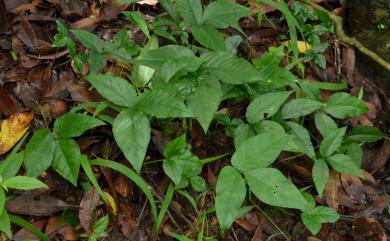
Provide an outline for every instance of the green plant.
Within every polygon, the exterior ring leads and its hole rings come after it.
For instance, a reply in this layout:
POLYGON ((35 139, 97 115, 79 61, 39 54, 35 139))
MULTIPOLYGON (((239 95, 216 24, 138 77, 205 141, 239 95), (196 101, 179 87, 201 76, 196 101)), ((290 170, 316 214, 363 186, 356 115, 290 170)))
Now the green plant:
POLYGON ((7 199, 6 193, 9 189, 28 190, 42 188, 48 188, 44 183, 33 177, 17 175, 21 166, 24 153, 18 151, 26 136, 14 147, 12 152, 7 157, 0 165, 0 231, 4 232, 9 238, 12 238, 11 223, 18 225, 30 231, 40 238, 45 241, 49 241, 49 239, 41 232, 27 222, 22 219, 12 215, 9 215, 5 207, 7 199))
MULTIPOLYGON (((28 176, 37 177, 50 166, 72 184, 77 185, 80 165, 103 199, 104 195, 91 169, 91 165, 105 166, 126 175, 144 192, 151 206, 151 212, 155 222, 153 231, 157 232, 175 191, 186 196, 182 189, 190 184, 198 193, 207 190, 206 182, 199 176, 204 165, 216 158, 201 160, 192 153, 185 134, 173 140, 165 147, 162 165, 165 174, 172 180, 159 213, 153 195, 145 181, 140 176, 151 137, 151 127, 160 120, 168 121, 179 120, 184 124, 182 132, 186 132, 186 124, 196 119, 206 134, 215 119, 227 127, 226 132, 234 139, 235 151, 231 158, 231 165, 225 165, 219 174, 216 189, 215 211, 222 231, 229 228, 235 219, 252 209, 254 205, 246 205, 245 198, 251 193, 264 203, 274 206, 300 210, 302 221, 313 234, 317 233, 322 223, 332 223, 338 220, 338 214, 330 208, 316 205, 313 196, 299 189, 273 165, 282 151, 302 153, 313 161, 313 181, 318 194, 322 195, 329 176, 329 166, 337 171, 363 177, 360 167, 362 156, 361 144, 382 139, 383 135, 377 128, 356 126, 349 130, 346 126, 339 127, 332 118, 343 119, 360 115, 369 110, 362 100, 349 94, 340 92, 332 94, 327 101, 323 100, 319 90, 341 90, 347 87, 346 83, 325 83, 302 80, 289 71, 295 66, 300 69, 297 44, 297 30, 301 31, 313 47, 312 57, 306 58, 324 66, 324 62, 320 54, 327 46, 319 42, 318 34, 330 30, 325 24, 312 26, 304 23, 309 19, 316 20, 321 18, 296 2, 292 7, 297 19, 293 15, 284 2, 262 1, 278 9, 285 15, 290 30, 291 46, 294 56, 293 60, 285 68, 279 65, 284 55, 288 56, 283 45, 272 47, 260 58, 249 60, 238 56, 236 50, 238 37, 228 36, 217 30, 231 27, 241 32, 237 20, 249 13, 249 9, 238 4, 217 0, 203 7, 200 1, 180 0, 176 1, 162 0, 161 4, 172 18, 165 21, 159 18, 149 25, 137 12, 124 12, 125 16, 138 25, 149 41, 142 47, 133 42, 126 31, 117 32, 112 41, 104 41, 94 34, 80 30, 67 30, 59 21, 54 46, 61 47, 66 46, 80 73, 83 74, 81 62, 89 63, 89 74, 82 77, 107 100, 100 103, 84 103, 56 120, 53 132, 47 128, 36 131, 25 148, 23 162, 28 176), (78 137, 88 130, 106 124, 112 125, 113 136, 118 146, 135 171, 121 164, 107 160, 90 160, 82 154, 73 138, 78 137), (243 117, 215 116, 223 100, 250 100, 243 117), (124 74, 118 76, 111 73, 102 73, 109 56, 115 61, 134 65, 134 70, 130 75, 124 74), (302 124, 313 120, 322 137, 313 144, 310 132, 302 124), (71 32, 87 50, 77 54, 73 40, 68 36, 71 32), (157 35, 163 37, 175 44, 158 47, 157 35), (80 112, 86 107, 97 108, 93 116, 80 112), (102 111, 109 108, 117 113, 114 118, 103 115, 102 111), (190 44, 188 36, 191 32, 194 41, 190 44)), ((97 221, 96 235, 89 237, 91 241, 104 236, 108 221, 107 217, 97 221)), ((187 240, 179 235, 171 234, 178 240, 187 240)))
POLYGON ((88 241, 96 241, 105 238, 107 235, 107 228, 109 223, 109 219, 108 215, 106 215, 97 220, 92 227, 92 229, 91 233, 80 235, 83 237, 87 237, 88 239, 88 241))

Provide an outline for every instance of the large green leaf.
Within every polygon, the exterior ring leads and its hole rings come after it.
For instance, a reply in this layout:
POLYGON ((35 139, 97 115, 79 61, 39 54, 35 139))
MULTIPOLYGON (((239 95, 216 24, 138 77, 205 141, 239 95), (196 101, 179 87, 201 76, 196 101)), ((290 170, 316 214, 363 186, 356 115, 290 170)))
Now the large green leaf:
POLYGON ((219 31, 212 27, 206 26, 193 26, 192 28, 192 32, 193 36, 195 39, 197 41, 203 46, 210 49, 217 51, 226 51, 226 48, 223 35, 219 31))
POLYGON ((195 89, 195 91, 188 98, 188 106, 194 116, 198 121, 201 125, 205 133, 207 133, 208 128, 210 124, 214 117, 214 116, 218 109, 222 96, 222 92, 221 88, 215 88, 211 86, 202 85, 195 89))
POLYGON ((51 166, 63 177, 77 187, 77 181, 79 173, 80 163, 80 149, 77 143, 72 139, 60 139, 56 141, 56 147, 53 161, 51 166))
POLYGON ((262 79, 266 80, 267 86, 274 88, 279 88, 292 84, 297 78, 296 76, 286 69, 278 66, 271 65, 267 65, 259 68, 259 73, 258 73, 261 78, 262 79))
POLYGON ((223 231, 229 228, 240 213, 241 206, 245 198, 246 194, 246 187, 244 179, 241 175, 237 170, 230 166, 225 166, 221 171, 218 177, 216 188, 216 196, 215 203, 216 213, 221 230, 223 231))
POLYGON ((173 118, 180 117, 191 117, 192 113, 184 103, 184 102, 176 98, 170 94, 166 92, 159 90, 153 90, 145 92, 136 98, 136 102, 134 108, 138 110, 146 113, 154 117, 160 118, 164 118, 173 117, 173 118))
POLYGON ((257 97, 251 102, 247 108, 246 113, 246 118, 249 123, 254 123, 264 119, 264 118, 268 118, 274 115, 278 111, 281 106, 287 99, 291 95, 292 91, 282 91, 280 92, 273 92, 261 95, 257 97))
POLYGON ((347 93, 341 92, 339 92, 332 95, 327 102, 324 111, 336 118, 343 119, 350 117, 357 116, 364 113, 368 111, 368 108, 364 102, 353 96, 347 93))
POLYGON ((298 117, 307 115, 321 108, 323 105, 321 102, 314 100, 302 98, 298 98, 300 99, 295 99, 290 101, 282 107, 282 115, 283 119, 297 118, 298 117))
POLYGON ((329 175, 329 169, 327 164, 325 160, 321 159, 317 160, 315 160, 314 165, 312 171, 312 176, 317 192, 321 197, 328 181, 329 175))
POLYGON ((320 231, 322 222, 323 223, 333 223, 337 221, 340 217, 338 213, 333 209, 328 207, 320 206, 318 206, 312 210, 304 212, 301 214, 301 218, 304 224, 310 231, 313 235, 315 235, 320 231))
POLYGON ((105 125, 104 122, 94 117, 84 114, 69 112, 57 118, 54 124, 54 128, 56 132, 56 134, 63 138, 73 137, 77 137, 81 135, 86 131, 93 128, 98 126, 105 125))
POLYGON ((250 9, 243 6, 239 4, 234 3, 223 0, 219 0, 209 4, 205 9, 203 17, 203 20, 205 24, 218 28, 237 27, 237 23, 239 19, 250 13, 250 9))
POLYGON ((192 57, 194 56, 193 52, 189 49, 185 47, 177 45, 168 45, 155 49, 150 49, 148 50, 144 49, 139 57, 135 59, 136 63, 144 65, 150 67, 154 69, 159 69, 165 63, 170 60, 179 58, 184 57, 192 57))
POLYGON ((44 128, 35 132, 30 140, 26 146, 25 151, 23 162, 27 172, 27 175, 35 177, 40 175, 44 171, 49 168, 52 162, 55 149, 55 142, 52 133, 46 128, 44 128))
POLYGON ((232 157, 232 165, 236 168, 241 171, 247 171, 252 170, 258 168, 262 168, 266 167, 276 160, 276 159, 284 147, 286 143, 286 136, 284 132, 278 131, 273 132, 266 132, 250 138, 246 140, 239 145, 236 151, 232 157))
POLYGON ((234 130, 233 134, 234 140, 234 144, 237 149, 245 140, 246 140, 256 135, 255 134, 255 133, 251 126, 247 124, 240 124, 234 130))
POLYGON ((347 155, 350 156, 351 160, 359 167, 361 166, 363 157, 363 152, 362 148, 359 144, 355 143, 352 143, 348 145, 347 150, 347 155))
POLYGON ((49 188, 44 183, 33 177, 25 176, 14 176, 16 177, 12 177, 3 182, 3 185, 8 188, 22 190, 29 190, 43 188, 49 188))
POLYGON ((320 152, 323 157, 326 157, 332 155, 340 146, 342 142, 344 135, 346 131, 346 127, 342 127, 344 128, 338 128, 331 131, 325 137, 322 141, 320 145, 320 152))
POLYGON ((0 174, 2 177, 3 181, 4 181, 9 178, 15 176, 18 172, 23 162, 24 155, 24 151, 23 151, 21 152, 20 152, 12 154, 12 153, 8 155, 6 159, 0 164, 0 174))
POLYGON ((359 166, 357 166, 355 162, 350 158, 350 156, 342 154, 337 154, 327 157, 327 160, 332 167, 337 171, 343 173, 347 173, 355 175, 360 177, 364 177, 361 171, 359 166))
POLYGON ((115 76, 111 74, 99 75, 91 74, 87 76, 86 75, 85 79, 90 82, 95 89, 104 97, 108 100, 117 105, 129 107, 129 106, 133 105, 135 98, 136 94, 134 89, 132 85, 126 80, 122 78, 115 76))
POLYGON ((316 127, 319 131, 323 137, 327 136, 329 133, 336 129, 337 129, 337 125, 332 118, 328 116, 325 112, 321 111, 317 111, 315 114, 315 123, 316 127))
POLYGON ((81 43, 84 46, 90 49, 98 52, 102 52, 103 51, 104 43, 98 36, 90 32, 82 30, 70 30, 81 43))
POLYGON ((190 152, 190 146, 186 143, 186 139, 185 134, 168 143, 164 151, 165 158, 163 162, 163 167, 164 171, 170 178, 175 184, 176 188, 184 188, 189 184, 190 178, 197 176, 201 172, 203 164, 199 160, 195 155, 190 152))
POLYGON ((164 81, 168 82, 172 79, 175 78, 179 78, 189 73, 194 72, 200 67, 203 62, 200 58, 193 56, 189 57, 182 57, 169 60, 165 63, 162 66, 160 72, 159 70, 159 75, 164 81))
POLYGON ((246 60, 242 58, 237 57, 231 54, 223 52, 208 52, 200 57, 205 61, 203 67, 204 70, 217 77, 221 80, 229 84, 241 84, 253 82, 261 80, 261 78, 258 72, 253 65, 246 60))
POLYGON ((315 154, 313 146, 310 137, 310 135, 306 128, 294 122, 287 122, 287 124, 291 129, 292 134, 296 137, 297 143, 301 150, 303 150, 305 154, 309 157, 313 159, 315 158, 315 154))
POLYGON ((135 111, 129 110, 124 110, 118 114, 113 123, 113 134, 116 141, 119 147, 127 159, 138 173, 140 172, 150 139, 150 135, 151 131, 149 121, 147 117, 143 113, 135 111))
POLYGON ((378 129, 374 127, 370 126, 354 126, 348 135, 347 140, 348 141, 356 142, 360 143, 373 142, 382 139, 385 135, 378 129))
POLYGON ((200 25, 202 22, 202 5, 200 0, 177 0, 176 2, 176 6, 180 14, 188 25, 200 25))
POLYGON ((244 173, 246 179, 251 190, 259 200, 265 203, 270 205, 288 208, 293 208, 300 209, 307 206, 305 198, 303 197, 301 193, 293 183, 285 177, 283 175, 279 170, 272 168, 260 168, 256 169, 253 169, 244 173))

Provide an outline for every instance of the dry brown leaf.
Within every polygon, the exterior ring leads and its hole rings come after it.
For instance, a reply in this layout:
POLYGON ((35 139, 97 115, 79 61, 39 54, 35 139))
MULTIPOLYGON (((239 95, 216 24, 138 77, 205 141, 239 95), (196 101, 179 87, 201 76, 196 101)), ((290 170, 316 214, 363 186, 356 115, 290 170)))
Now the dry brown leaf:
POLYGON ((131 193, 132 193, 132 189, 133 190, 131 181, 126 177, 122 175, 119 175, 114 181, 114 185, 115 191, 119 193, 121 196, 126 197, 131 193))
POLYGON ((14 100, 8 92, 7 89, 0 85, 0 113, 4 113, 3 114, 8 116, 13 114, 19 112, 19 109, 14 100))
POLYGON ((99 195, 97 191, 93 188, 90 189, 90 190, 85 193, 80 203, 79 218, 81 226, 88 232, 91 232, 91 230, 95 220, 95 216, 94 213, 95 209, 98 204, 99 200, 99 195))
POLYGON ((10 150, 22 137, 28 129, 33 118, 32 112, 26 112, 22 113, 18 113, 10 116, 10 118, 5 120, 1 123, 0 138, 0 154, 3 154, 10 150))
POLYGON ((78 206, 69 204, 61 200, 51 196, 41 195, 42 196, 35 195, 30 192, 29 193, 23 194, 15 197, 11 199, 6 203, 6 207, 8 211, 14 213, 23 215, 42 216, 48 216, 55 213, 69 208, 74 208, 78 206))

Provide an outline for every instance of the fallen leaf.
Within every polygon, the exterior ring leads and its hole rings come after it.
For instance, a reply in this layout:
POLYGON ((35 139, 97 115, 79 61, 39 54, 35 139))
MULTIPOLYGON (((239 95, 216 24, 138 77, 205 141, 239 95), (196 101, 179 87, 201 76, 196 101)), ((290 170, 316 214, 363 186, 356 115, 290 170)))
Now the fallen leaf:
POLYGON ((126 197, 131 193, 132 193, 132 185, 129 179, 126 177, 122 175, 119 175, 114 181, 114 187, 116 192, 118 192, 121 196, 126 197))
MULTIPOLYGON (((308 50, 312 48, 312 46, 308 43, 304 41, 297 41, 297 45, 299 53, 304 53, 308 50)), ((287 48, 289 46, 291 41, 285 41, 281 43, 283 43, 283 46, 284 44, 287 48)))
POLYGON ((0 137, 0 154, 3 154, 10 150, 21 138, 25 134, 28 129, 33 118, 32 112, 25 112, 23 113, 19 113, 11 115, 9 119, 4 120, 1 124, 0 137))
POLYGON ((59 234, 64 238, 60 240, 65 240, 74 241, 79 239, 77 236, 75 229, 71 227, 68 223, 62 221, 60 217, 60 215, 56 215, 51 217, 50 218, 47 223, 45 230, 45 236, 46 234, 49 238, 56 236, 54 235, 59 234))
POLYGON ((133 240, 137 230, 138 230, 137 226, 137 222, 136 220, 132 218, 133 214, 133 210, 129 204, 119 202, 120 209, 118 217, 118 223, 121 227, 121 231, 129 240, 133 240))
POLYGON ((8 116, 13 114, 19 112, 19 109, 14 100, 5 88, 1 85, 0 86, 0 100, 1 98, 0 105, 0 112, 8 116))
POLYGON ((94 213, 95 209, 98 204, 99 200, 99 195, 95 188, 91 188, 90 190, 85 193, 80 203, 79 217, 80 223, 84 230, 90 233, 95 220, 95 216, 94 213))
POLYGON ((116 204, 113 197, 108 192, 104 192, 104 195, 107 201, 108 206, 109 205, 111 213, 115 215, 117 215, 117 209, 116 204))
POLYGON ((43 195, 34 195, 30 192, 11 198, 6 204, 6 209, 10 212, 17 214, 25 215, 38 216, 48 216, 60 211, 70 208, 74 208, 78 207, 78 206, 67 203, 61 200, 51 196, 43 195))

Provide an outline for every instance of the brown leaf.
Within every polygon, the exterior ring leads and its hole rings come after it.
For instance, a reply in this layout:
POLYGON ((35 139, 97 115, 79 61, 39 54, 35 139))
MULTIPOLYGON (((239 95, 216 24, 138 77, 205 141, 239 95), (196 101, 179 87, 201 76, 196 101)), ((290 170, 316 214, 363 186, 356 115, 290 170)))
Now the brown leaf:
POLYGON ((72 241, 77 240, 79 239, 74 229, 68 224, 61 221, 60 215, 51 216, 47 223, 45 231, 45 235, 49 237, 53 237, 57 234, 61 235, 63 239, 61 240, 68 240, 72 241))
POLYGON ((119 193, 120 195, 124 197, 128 197, 129 194, 133 192, 133 188, 132 184, 128 178, 122 175, 119 175, 114 181, 114 185, 115 191, 119 193))
POLYGON ((354 72, 355 66, 355 52, 354 48, 348 47, 344 47, 342 51, 342 63, 344 67, 348 70, 352 72, 354 72))
MULTIPOLYGON (((40 240, 40 239, 26 229, 21 229, 14 235, 13 239, 14 241, 31 240, 40 240)), ((33 226, 39 230, 43 230, 48 220, 46 219, 40 219, 42 220, 38 220, 32 223, 33 226)))
POLYGON ((95 209, 98 204, 99 200, 99 195, 95 188, 91 188, 90 190, 85 193, 80 203, 79 218, 81 226, 88 232, 91 232, 92 227, 94 223, 95 217, 94 213, 95 209))
POLYGON ((33 114, 30 112, 26 112, 24 113, 18 113, 10 116, 10 118, 5 120, 1 123, 0 138, 0 154, 3 154, 9 151, 22 137, 28 129, 33 118, 33 114))
POLYGON ((48 216, 57 212, 64 210, 68 208, 74 208, 78 206, 67 203, 61 200, 51 196, 43 195, 32 195, 31 193, 27 193, 15 197, 11 199, 6 203, 6 207, 8 211, 14 213, 23 215, 42 216, 48 216))
POLYGON ((20 23, 20 28, 17 32, 17 35, 20 40, 28 47, 31 48, 36 48, 34 47, 38 46, 38 40, 31 25, 27 19, 23 16, 21 16, 20 23))
POLYGON ((119 202, 120 210, 120 212, 118 216, 118 223, 121 227, 121 231, 129 240, 133 240, 134 236, 135 236, 138 229, 137 226, 137 222, 133 217, 133 210, 129 204, 119 202))
POLYGON ((329 178, 327 183, 325 187, 324 194, 324 198, 329 207, 333 208, 337 210, 338 210, 339 204, 338 195, 341 184, 339 179, 339 175, 337 172, 333 171, 331 171, 329 175, 329 178))
POLYGON ((0 112, 8 116, 13 114, 19 112, 19 109, 14 100, 5 88, 1 85, 0 86, 0 112))

